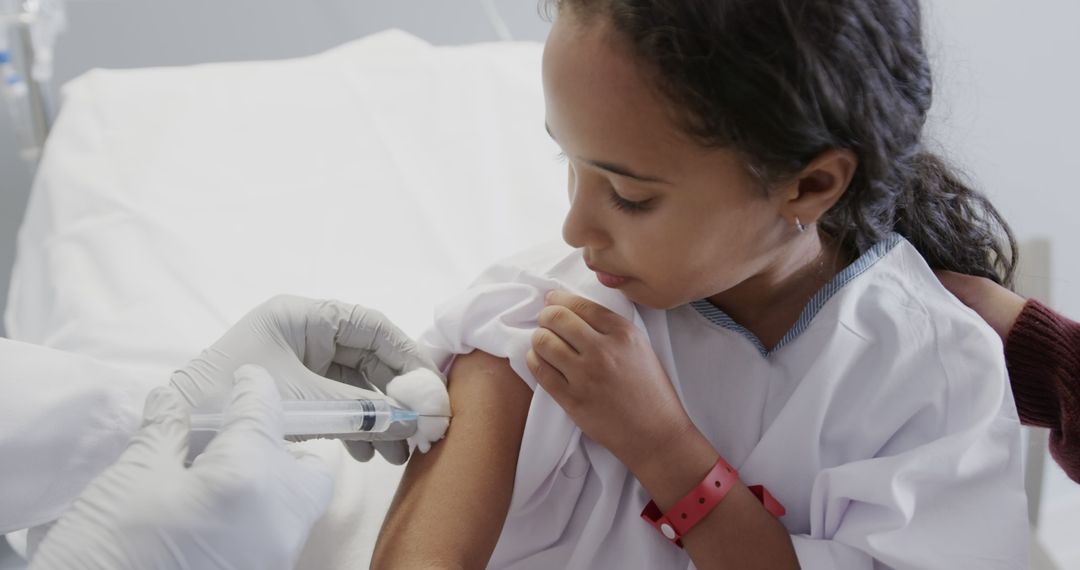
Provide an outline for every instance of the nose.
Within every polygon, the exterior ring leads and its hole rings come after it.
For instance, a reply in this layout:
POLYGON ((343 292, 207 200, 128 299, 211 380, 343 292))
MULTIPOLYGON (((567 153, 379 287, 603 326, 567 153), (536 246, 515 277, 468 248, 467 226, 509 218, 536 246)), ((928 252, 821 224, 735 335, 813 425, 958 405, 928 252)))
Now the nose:
POLYGON ((562 235, 565 242, 573 248, 588 248, 592 250, 603 250, 611 244, 610 236, 603 226, 603 182, 585 177, 575 176, 573 168, 569 168, 568 183, 568 195, 570 207, 563 224, 562 235))

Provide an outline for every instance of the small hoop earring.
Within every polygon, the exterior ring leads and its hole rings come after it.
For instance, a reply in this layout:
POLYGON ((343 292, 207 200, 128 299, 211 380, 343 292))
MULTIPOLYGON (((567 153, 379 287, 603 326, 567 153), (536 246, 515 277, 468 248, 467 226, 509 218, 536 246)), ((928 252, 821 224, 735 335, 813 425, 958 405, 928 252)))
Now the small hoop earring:
POLYGON ((800 219, 796 216, 795 219, 795 227, 798 233, 802 233, 806 231, 806 227, 805 225, 801 223, 800 219))

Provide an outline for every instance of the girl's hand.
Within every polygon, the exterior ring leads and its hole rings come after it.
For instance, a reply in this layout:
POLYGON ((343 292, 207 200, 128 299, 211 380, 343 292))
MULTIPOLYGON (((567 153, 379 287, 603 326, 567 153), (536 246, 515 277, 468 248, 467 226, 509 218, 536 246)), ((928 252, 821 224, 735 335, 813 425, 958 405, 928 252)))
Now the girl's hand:
POLYGON ((528 365, 540 384, 590 438, 604 446, 633 471, 645 462, 657 458, 669 442, 684 436, 687 430, 695 429, 645 334, 624 318, 585 298, 562 291, 553 291, 547 295, 547 305, 539 315, 539 327, 532 339, 532 348, 526 356, 528 365))
POLYGON ((1026 300, 1022 297, 986 278, 970 276, 948 271, 934 271, 942 284, 962 302, 981 316, 999 335, 1003 341, 1007 339, 1009 332, 1026 304, 1026 300))

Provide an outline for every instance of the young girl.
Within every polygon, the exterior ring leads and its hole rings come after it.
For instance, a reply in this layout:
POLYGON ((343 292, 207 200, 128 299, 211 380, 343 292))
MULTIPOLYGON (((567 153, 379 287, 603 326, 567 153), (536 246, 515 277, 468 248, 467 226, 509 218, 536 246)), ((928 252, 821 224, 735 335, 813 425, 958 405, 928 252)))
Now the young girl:
POLYGON ((547 128, 567 156, 570 209, 562 231, 569 248, 547 245, 497 265, 440 310, 424 341, 448 370, 454 419, 445 441, 411 461, 373 557, 374 568, 894 568, 1018 568, 1027 566, 1027 530, 1016 416, 996 335, 939 284, 930 266, 1009 281, 1011 235, 985 199, 960 184, 919 142, 932 95, 917 0, 561 0, 542 65, 547 128))

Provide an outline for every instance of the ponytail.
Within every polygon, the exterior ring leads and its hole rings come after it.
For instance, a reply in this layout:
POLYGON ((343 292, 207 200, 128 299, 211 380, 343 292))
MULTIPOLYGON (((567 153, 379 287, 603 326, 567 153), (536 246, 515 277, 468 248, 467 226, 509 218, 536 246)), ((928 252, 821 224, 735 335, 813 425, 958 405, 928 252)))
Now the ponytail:
POLYGON ((915 156, 912 180, 905 195, 897 205, 895 231, 911 242, 932 268, 989 278, 1001 285, 1012 286, 1018 254, 1013 233, 1001 215, 986 197, 965 185, 943 160, 929 152, 915 156))

